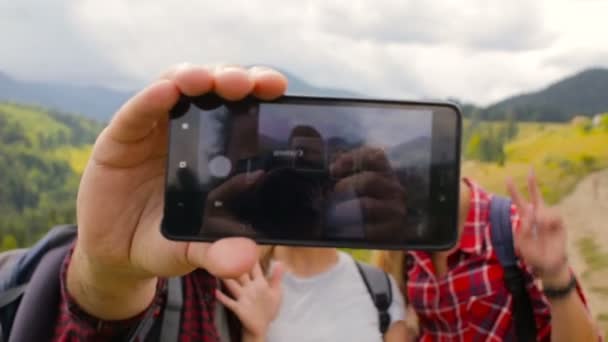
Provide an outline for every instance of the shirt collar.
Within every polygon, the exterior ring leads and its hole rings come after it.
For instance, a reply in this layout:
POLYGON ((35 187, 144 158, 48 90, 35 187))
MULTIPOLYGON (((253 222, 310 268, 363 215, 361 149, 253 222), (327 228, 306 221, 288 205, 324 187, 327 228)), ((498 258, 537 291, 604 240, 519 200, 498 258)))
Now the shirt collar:
POLYGON ((470 190, 470 206, 460 239, 458 251, 459 250, 465 253, 479 255, 485 250, 486 243, 485 238, 486 236, 485 231, 487 228, 487 207, 489 203, 488 198, 488 194, 482 190, 480 186, 473 181, 465 177, 463 180, 470 190))
MULTIPOLYGON (((487 207, 489 203, 488 198, 488 194, 475 182, 468 178, 463 178, 464 183, 470 188, 470 205, 466 220, 458 243, 458 247, 453 250, 450 255, 460 252, 475 255, 482 255, 486 248, 486 238, 485 229, 487 229, 487 207)), ((420 262, 430 257, 430 254, 426 252, 412 251, 411 254, 420 262)))

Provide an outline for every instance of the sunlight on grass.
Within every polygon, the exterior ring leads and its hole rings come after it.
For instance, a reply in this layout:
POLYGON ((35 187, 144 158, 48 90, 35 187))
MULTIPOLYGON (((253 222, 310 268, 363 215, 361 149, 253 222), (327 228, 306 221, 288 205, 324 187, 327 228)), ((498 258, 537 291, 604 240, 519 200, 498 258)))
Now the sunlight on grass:
POLYGON ((543 195, 548 203, 554 204, 573 190, 577 183, 588 174, 597 170, 608 167, 608 132, 596 130, 586 133, 582 133, 575 127, 569 124, 552 124, 527 123, 519 125, 519 132, 517 137, 505 146, 506 160, 504 167, 494 163, 485 163, 477 161, 465 161, 462 166, 462 175, 471 178, 490 191, 501 194, 506 194, 506 178, 511 177, 522 191, 526 189, 526 180, 531 167, 534 167, 543 195))
POLYGON ((577 246, 586 263, 588 267, 589 271, 593 272, 608 269, 608 253, 601 251, 598 243, 591 235, 586 237, 582 238, 577 241, 577 246))
POLYGON ((608 287, 597 286, 593 286, 589 289, 593 292, 599 294, 603 296, 608 296, 608 287))
POLYGON ((371 250, 361 249, 354 249, 342 248, 339 250, 341 250, 348 253, 356 259, 356 260, 364 262, 370 262, 372 252, 371 250))

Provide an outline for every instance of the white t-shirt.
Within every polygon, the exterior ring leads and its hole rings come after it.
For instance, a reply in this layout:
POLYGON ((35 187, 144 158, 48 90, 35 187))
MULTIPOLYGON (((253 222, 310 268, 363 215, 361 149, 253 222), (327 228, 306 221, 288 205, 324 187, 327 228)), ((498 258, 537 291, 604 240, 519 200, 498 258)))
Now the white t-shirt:
MULTIPOLYGON (((379 326, 378 312, 367 289, 354 261, 350 255, 340 251, 338 262, 329 270, 312 277, 300 278, 286 272, 283 278, 283 300, 277 317, 270 326, 267 341, 271 342, 298 341, 362 341, 366 342, 383 341, 379 326)), ((390 277, 393 300, 389 309, 392 323, 404 319, 404 301, 394 279, 390 277)))

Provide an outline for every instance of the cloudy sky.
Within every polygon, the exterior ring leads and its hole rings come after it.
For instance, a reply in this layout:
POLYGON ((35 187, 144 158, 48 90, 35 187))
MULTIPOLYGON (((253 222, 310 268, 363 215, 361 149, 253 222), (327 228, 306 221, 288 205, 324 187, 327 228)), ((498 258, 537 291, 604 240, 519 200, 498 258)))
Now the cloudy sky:
POLYGON ((274 65, 289 71, 316 85, 348 89, 374 96, 406 98, 435 98, 456 97, 481 104, 487 104, 518 92, 537 89, 560 78, 592 66, 608 66, 608 0, 471 0, 465 1, 443 0, 311 0, 221 1, 191 0, 0 0, 0 71, 22 80, 48 80, 122 88, 140 87, 175 62, 211 63, 228 62, 247 64, 259 63, 274 65))

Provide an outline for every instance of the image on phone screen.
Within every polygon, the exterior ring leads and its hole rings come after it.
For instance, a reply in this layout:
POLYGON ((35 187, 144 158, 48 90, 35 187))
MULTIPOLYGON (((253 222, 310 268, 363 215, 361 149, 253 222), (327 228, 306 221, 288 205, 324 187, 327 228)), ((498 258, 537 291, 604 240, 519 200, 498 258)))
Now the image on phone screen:
POLYGON ((165 212, 163 233, 173 239, 210 241, 229 236, 246 236, 262 243, 302 245, 380 248, 444 248, 454 243, 458 200, 460 119, 458 110, 450 105, 293 97, 285 97, 277 101, 246 101, 230 103, 204 98, 184 100, 180 113, 171 119, 165 212))

